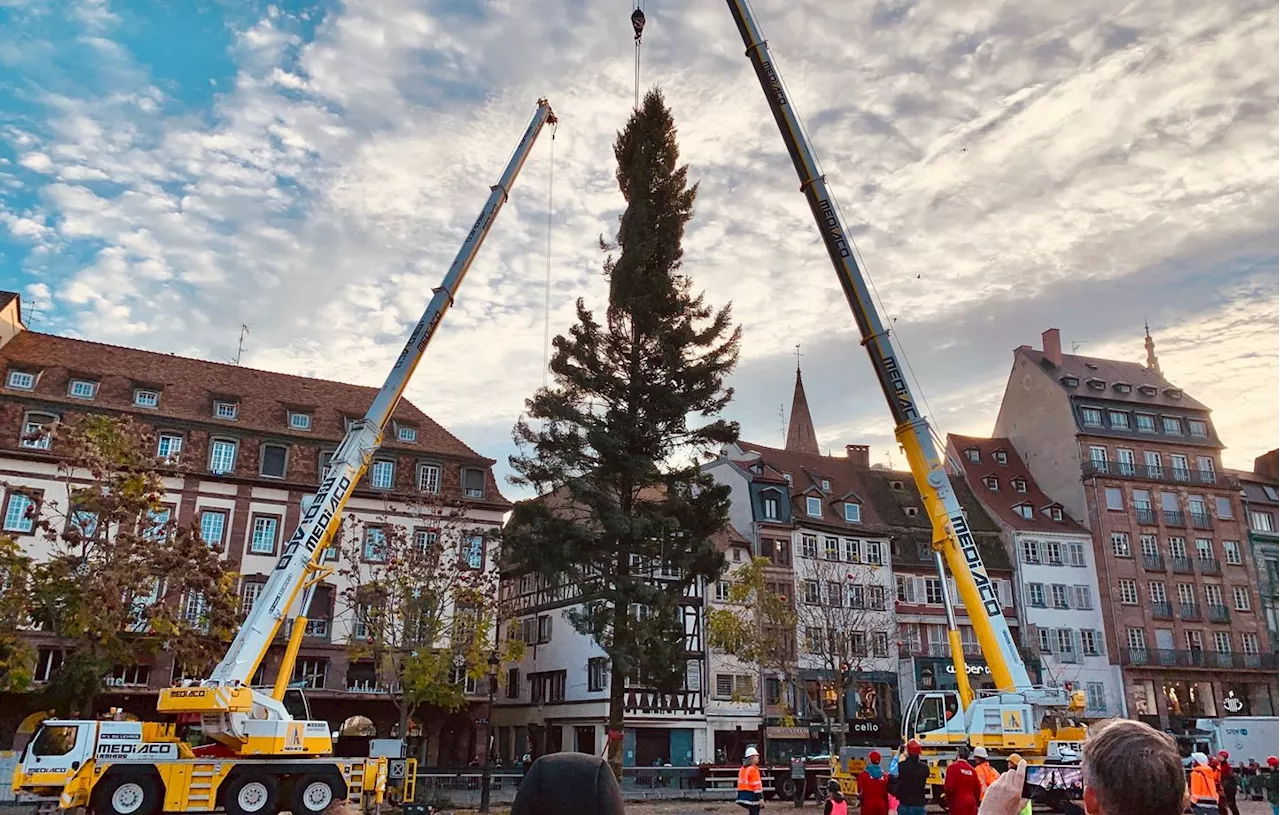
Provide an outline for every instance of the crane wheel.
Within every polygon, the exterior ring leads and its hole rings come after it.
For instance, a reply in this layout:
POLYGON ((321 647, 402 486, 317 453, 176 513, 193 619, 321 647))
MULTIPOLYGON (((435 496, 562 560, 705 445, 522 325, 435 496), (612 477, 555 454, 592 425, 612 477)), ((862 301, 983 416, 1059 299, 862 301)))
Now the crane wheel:
POLYGON ((279 790, 277 778, 271 774, 250 771, 237 775, 229 780, 222 794, 223 805, 228 815, 275 815, 279 812, 278 801, 279 790))
POLYGON ((346 795, 345 789, 339 777, 332 775, 311 774, 303 776, 295 780, 290 798, 290 815, 321 815, 335 803, 344 802, 346 795))
POLYGON ((160 782, 152 773, 142 772, 117 771, 109 774, 94 790, 92 808, 97 815, 155 815, 160 811, 162 804, 162 794, 160 782))

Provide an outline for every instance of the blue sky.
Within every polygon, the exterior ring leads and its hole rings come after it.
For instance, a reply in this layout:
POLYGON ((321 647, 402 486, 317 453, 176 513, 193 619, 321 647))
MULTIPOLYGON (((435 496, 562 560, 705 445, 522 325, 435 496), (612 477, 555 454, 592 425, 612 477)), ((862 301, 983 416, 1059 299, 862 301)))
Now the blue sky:
MULTIPOLYGON (((249 324, 244 364, 377 385, 465 234, 540 96, 549 96, 561 119, 554 143, 542 138, 408 395, 477 449, 505 463, 511 426, 542 376, 549 170, 556 168, 551 222, 552 332, 568 329, 575 297, 604 301, 597 236, 611 231, 621 207, 609 147, 633 100, 630 4, 556 0, 392 0, 357 4, 0 0, 0 286, 21 291, 34 328, 217 360, 233 357, 240 324, 249 324)), ((1084 353, 1141 361, 1143 320, 1150 321, 1166 375, 1214 408, 1229 465, 1246 466, 1280 436, 1277 253, 1277 10, 1273 1, 1231 0, 1208 7, 1188 0, 1120 7, 1107 1, 755 0, 758 15, 942 432, 990 433, 1014 349, 1053 325, 1084 353)), ((731 414, 753 441, 779 443, 779 408, 790 399, 795 343, 802 343, 808 391, 821 444, 871 443, 876 461, 896 456, 890 422, 731 19, 721 0, 646 0, 643 82, 665 88, 700 195, 686 242, 686 268, 715 304, 731 300, 746 333, 731 414)))

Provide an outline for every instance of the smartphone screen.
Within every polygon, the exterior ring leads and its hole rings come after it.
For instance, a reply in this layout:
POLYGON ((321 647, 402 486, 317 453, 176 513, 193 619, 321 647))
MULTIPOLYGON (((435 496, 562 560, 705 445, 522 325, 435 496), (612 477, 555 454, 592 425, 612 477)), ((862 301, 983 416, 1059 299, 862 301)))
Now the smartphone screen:
POLYGON ((1073 799, 1081 798, 1083 794, 1083 778, 1082 769, 1077 765, 1064 766, 1058 765, 1029 765, 1026 772, 1022 797, 1029 800, 1042 801, 1050 797, 1073 799))

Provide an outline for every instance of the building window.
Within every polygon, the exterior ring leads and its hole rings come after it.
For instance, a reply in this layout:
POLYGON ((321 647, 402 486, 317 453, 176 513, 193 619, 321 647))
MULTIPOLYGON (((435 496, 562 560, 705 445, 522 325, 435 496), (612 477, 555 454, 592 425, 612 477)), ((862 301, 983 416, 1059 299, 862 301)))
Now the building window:
POLYGON ((1136 429, 1140 432, 1149 433, 1156 433, 1156 423, 1154 415, 1141 413, 1137 413, 1135 416, 1136 429))
POLYGON ((1108 412, 1108 417, 1111 427, 1117 429, 1129 429, 1130 425, 1129 416, 1128 412, 1112 410, 1108 412))
POLYGON ((1109 471, 1107 456, 1107 449, 1102 446, 1091 446, 1089 449, 1090 456, 1090 461, 1096 471, 1105 473, 1109 471))
POLYGON ((1148 584, 1150 598, 1153 603, 1163 604, 1167 602, 1167 592, 1166 585, 1162 582, 1152 582, 1148 584))
POLYGON ((394 480, 395 462, 383 459, 376 459, 372 465, 370 475, 370 486, 374 489, 389 489, 393 486, 394 480))
POLYGON ((463 543, 463 560, 467 567, 473 569, 478 569, 482 568, 484 560, 484 538, 480 535, 471 535, 463 543))
POLYGON ((246 615, 251 611, 254 604, 261 594, 262 590, 265 586, 264 582, 250 581, 246 580, 242 585, 241 596, 241 614, 246 615))
POLYGON ((1007 452, 1000 450, 1002 451, 996 451, 993 456, 997 464, 1002 465, 1007 465, 1007 452))
POLYGON ((1049 511, 1051 519, 1056 522, 1063 522, 1063 514, 1061 508, 1057 507, 1051 507, 1049 511))
POLYGON ((1061 544, 1055 541, 1044 541, 1045 562, 1050 565, 1062 565, 1062 555, 1061 544))
POLYGON ((1255 656, 1260 653, 1259 646, 1259 639, 1257 634, 1252 632, 1246 632, 1241 634, 1241 638, 1244 654, 1250 656, 1255 656))
POLYGON ((47 414, 34 412, 26 414, 23 425, 23 431, 21 439, 21 446, 30 449, 49 449, 52 439, 49 427, 57 421, 57 417, 47 414))
POLYGON ((861 517, 860 504, 846 502, 844 505, 844 514, 846 522, 851 523, 861 523, 861 517))
POLYGON ((470 498, 484 498, 485 492, 485 475, 483 470, 474 468, 464 468, 462 471, 462 483, 464 496, 470 498))
POLYGON ((1088 709, 1096 711, 1105 711, 1107 707, 1105 688, 1104 684, 1100 682, 1086 682, 1086 703, 1088 709))
POLYGON ((1015 507, 1015 511, 1023 518, 1029 520, 1033 517, 1034 512, 1032 507, 1027 504, 1021 504, 1015 507))
POLYGON ((800 556, 813 559, 817 559, 817 537, 812 535, 802 535, 800 545, 800 556))
POLYGON ((209 468, 211 473, 218 474, 230 473, 234 469, 237 445, 234 441, 222 439, 212 439, 210 445, 210 457, 209 468))
POLYGON ((1275 521, 1272 513, 1260 511, 1250 510, 1250 526, 1254 531, 1263 532, 1275 532, 1275 521))
POLYGON ((133 404, 138 407, 147 408, 157 408, 160 396, 159 391, 148 389, 135 389, 134 392, 133 404))
POLYGON ((299 658, 295 664, 292 679, 294 683, 302 683, 304 688, 320 689, 325 687, 327 674, 328 662, 327 658, 299 658))
POLYGON ((1104 490, 1106 505, 1106 509, 1113 511, 1122 511, 1125 509, 1122 489, 1117 487, 1106 487, 1104 490))
POLYGON ((511 699, 518 699, 520 696, 520 671, 518 667, 508 668, 506 682, 506 698, 511 699))
POLYGON ((307 431, 311 429, 312 425, 312 417, 311 413, 290 411, 288 415, 288 422, 291 429, 307 431))
POLYGON ((1071 596, 1073 608, 1084 610, 1092 610, 1092 600, 1090 587, 1086 585, 1078 585, 1072 587, 1071 596))
POLYGON ((1080 632, 1081 636, 1082 652, 1084 656, 1096 656, 1100 655, 1100 650, 1098 640, 1097 632, 1093 630, 1085 629, 1080 632))
POLYGON ((363 546, 363 557, 365 561, 372 563, 380 563, 385 561, 386 553, 386 532, 381 526, 368 526, 365 530, 363 546))
POLYGON ((1014 478, 1011 483, 1016 492, 1023 494, 1027 493, 1027 480, 1020 478, 1014 478))
POLYGON ((829 492, 831 488, 830 481, 827 479, 821 479, 821 489, 825 492, 829 492))
POLYGON ((721 580, 716 582, 715 591, 715 599, 719 602, 728 602, 730 593, 730 585, 728 581, 721 580))
POLYGON ((1188 419, 1188 429, 1191 436, 1204 438, 1208 436, 1208 423, 1202 420, 1188 419))
POLYGON ((840 561, 839 539, 835 537, 824 537, 824 559, 828 561, 840 561))
POLYGON ((988 476, 983 479, 984 485, 991 491, 999 491, 999 479, 994 476, 988 476))
POLYGON ((1052 641, 1051 637, 1052 629, 1041 627, 1037 627, 1037 637, 1039 650, 1041 654, 1047 655, 1052 653, 1052 641))
POLYGON ((439 493, 440 489, 440 485, 441 467, 437 464, 423 463, 418 465, 418 489, 423 492, 434 494, 439 493))
POLYGON ((1161 420, 1162 427, 1165 434, 1174 435, 1181 435, 1182 429, 1181 420, 1176 417, 1163 416, 1161 420))
POLYGON ((222 548, 226 520, 226 512, 221 510, 202 510, 200 518, 200 534, 205 543, 212 548, 222 548))
POLYGON ((434 550, 439 540, 439 535, 438 530, 422 528, 416 528, 413 533, 413 539, 414 545, 421 554, 428 554, 434 550))
POLYGON ((1086 561, 1085 547, 1083 543, 1073 542, 1066 544, 1066 548, 1068 557, 1068 564, 1073 567, 1086 567, 1086 561))
POLYGON ((763 517, 767 520, 777 520, 779 503, 777 498, 773 497, 763 497, 763 517))
POLYGON ((1131 476, 1136 474, 1136 458, 1133 450, 1125 448, 1118 448, 1116 452, 1117 456, 1118 469, 1121 475, 1126 475, 1131 476))
POLYGON ((1206 605, 1213 607, 1219 607, 1223 606, 1223 602, 1222 587, 1217 584, 1207 584, 1204 586, 1206 605))
POLYGON ((396 433, 396 437, 399 442, 410 443, 416 443, 417 439, 417 428, 409 426, 397 425, 396 433))
POLYGON ((1091 427, 1101 427, 1103 424, 1103 415, 1102 410, 1096 408, 1084 407, 1081 410, 1083 425, 1091 427))
POLYGON ((607 690, 609 678, 608 659, 603 657, 596 657, 588 660, 588 692, 602 692, 607 690))
POLYGON ((877 565, 883 565, 883 559, 881 545, 880 541, 865 541, 864 549, 865 551, 865 559, 868 564, 877 565))
POLYGON ((1229 632, 1221 631, 1214 631, 1214 647, 1216 652, 1220 653, 1229 654, 1232 650, 1231 637, 1229 632))
POLYGON ((235 420, 238 416, 238 403, 234 402, 220 401, 214 401, 214 417, 222 419, 235 420))
POLYGON ((72 379, 69 385, 68 394, 72 397, 81 399, 92 400, 96 395, 98 383, 90 380, 72 379))
POLYGON ((162 433, 158 435, 157 453, 157 457, 167 463, 175 463, 179 460, 180 454, 183 444, 183 436, 171 433, 162 433))
POLYGON ((549 615, 539 615, 537 618, 537 644, 546 644, 550 642, 552 637, 552 617, 549 615))
POLYGON ((1046 607, 1046 601, 1044 587, 1043 583, 1029 583, 1027 586, 1028 602, 1031 606, 1041 608, 1046 607))
POLYGON ((1136 581, 1132 579, 1122 578, 1117 582, 1119 583, 1120 597, 1122 604, 1131 605, 1136 605, 1138 602, 1138 594, 1136 581))
POLYGON ((12 370, 8 372, 7 382, 7 386, 11 388, 23 390, 33 390, 36 382, 36 375, 29 372, 12 370))
POLYGON ((936 605, 942 605, 944 601, 943 596, 941 579, 936 578, 926 578, 925 583, 926 603, 936 605))
POLYGON ((1225 539, 1222 543, 1225 562, 1230 565, 1242 565, 1241 550, 1239 542, 1225 539))
POLYGON ((803 600, 806 604, 817 605, 821 603, 820 589, 819 582, 812 580, 805 580, 802 585, 803 595, 803 600))
POLYGON ((1062 584, 1051 584, 1050 588, 1054 608, 1061 609, 1069 609, 1070 605, 1068 600, 1067 587, 1062 584))
POLYGON ((1131 547, 1129 534, 1125 532, 1112 532, 1111 539, 1113 552, 1116 557, 1127 558, 1132 557, 1131 547))
POLYGON ((253 520, 250 553, 254 554, 273 555, 275 550, 278 526, 278 518, 269 516, 255 516, 253 520))
POLYGON ((1250 611, 1251 607, 1250 595, 1251 596, 1250 588, 1246 586, 1232 586, 1232 592, 1235 610, 1240 611, 1250 611))
POLYGON ((1065 376, 1061 378, 1062 383, 1067 387, 1074 388, 1078 386, 1079 382, 1078 378, 1073 376, 1065 376))
POLYGON ((1221 496, 1215 497, 1216 512, 1219 519, 1230 519, 1234 517, 1231 500, 1230 498, 1221 496))
POLYGON ((968 448, 964 451, 970 462, 976 463, 980 462, 981 457, 978 449, 974 448, 968 448))
POLYGON ((1126 629, 1126 638, 1128 647, 1133 650, 1138 651, 1144 651, 1146 648, 1146 642, 1145 629, 1131 627, 1126 629))
POLYGON ((806 498, 806 510, 808 515, 812 517, 821 517, 821 498, 811 496, 806 498))
POLYGON ((282 478, 286 475, 287 448, 280 445, 263 444, 261 450, 260 474, 265 477, 282 478))
POLYGON ((38 499, 22 492, 10 491, 7 497, 3 521, 3 530, 12 532, 29 533, 33 531, 38 516, 38 499))

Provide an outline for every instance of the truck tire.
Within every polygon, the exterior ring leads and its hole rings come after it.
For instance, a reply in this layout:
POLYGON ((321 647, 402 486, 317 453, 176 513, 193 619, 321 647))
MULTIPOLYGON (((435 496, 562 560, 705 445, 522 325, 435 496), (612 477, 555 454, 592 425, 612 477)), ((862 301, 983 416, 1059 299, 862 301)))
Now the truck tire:
POLYGON ((777 781, 777 793, 779 797, 785 800, 790 800, 794 798, 796 791, 798 785, 805 783, 796 779, 788 778, 777 781))
POLYGON ((290 815, 321 815, 335 803, 342 803, 346 797, 345 786, 339 777, 329 774, 309 774, 294 780, 290 803, 290 815))
POLYGON ((92 798, 92 808, 97 815, 155 815, 161 810, 163 802, 160 782, 152 774, 144 772, 126 772, 111 772, 97 785, 92 798))
POLYGON ((279 788, 277 779, 272 775, 262 772, 249 771, 235 775, 228 782, 222 794, 224 808, 229 815, 275 815, 279 812, 278 801, 279 788))

